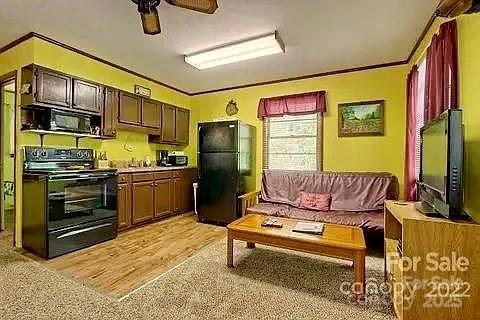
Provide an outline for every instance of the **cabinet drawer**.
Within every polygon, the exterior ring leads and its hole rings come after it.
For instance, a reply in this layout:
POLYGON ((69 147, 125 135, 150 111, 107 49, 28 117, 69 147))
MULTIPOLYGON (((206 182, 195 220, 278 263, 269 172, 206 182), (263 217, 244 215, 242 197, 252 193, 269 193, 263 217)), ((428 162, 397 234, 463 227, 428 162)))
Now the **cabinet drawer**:
POLYGON ((118 176, 118 183, 130 183, 131 181, 131 175, 125 174, 121 174, 119 175, 118 176))
POLYGON ((167 171, 165 172, 155 172, 154 175, 155 180, 168 179, 172 178, 172 176, 173 176, 171 171, 167 171))
POLYGON ((133 182, 148 181, 153 181, 154 179, 154 174, 152 173, 135 173, 137 174, 132 174, 132 180, 133 182))

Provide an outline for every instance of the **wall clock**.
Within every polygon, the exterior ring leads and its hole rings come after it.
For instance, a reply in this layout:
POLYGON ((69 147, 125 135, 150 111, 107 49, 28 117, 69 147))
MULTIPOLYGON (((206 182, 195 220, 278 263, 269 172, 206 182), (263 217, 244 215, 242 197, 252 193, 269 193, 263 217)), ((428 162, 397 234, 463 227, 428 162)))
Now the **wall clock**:
POLYGON ((226 113, 228 116, 232 116, 237 114, 239 110, 237 104, 234 100, 232 100, 227 104, 226 109, 226 113))

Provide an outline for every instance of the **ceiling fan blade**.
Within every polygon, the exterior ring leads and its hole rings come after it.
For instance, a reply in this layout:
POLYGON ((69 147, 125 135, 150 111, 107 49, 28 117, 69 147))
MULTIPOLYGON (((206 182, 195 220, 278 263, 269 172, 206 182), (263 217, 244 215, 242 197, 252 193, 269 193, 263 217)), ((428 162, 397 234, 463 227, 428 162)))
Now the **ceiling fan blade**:
POLYGON ((150 8, 149 12, 142 12, 140 13, 142 22, 143 29, 145 34, 153 35, 161 33, 161 29, 158 12, 156 8, 150 8))
POLYGON ((208 14, 212 14, 217 10, 218 6, 217 0, 167 0, 165 1, 172 5, 183 8, 200 12, 208 14))

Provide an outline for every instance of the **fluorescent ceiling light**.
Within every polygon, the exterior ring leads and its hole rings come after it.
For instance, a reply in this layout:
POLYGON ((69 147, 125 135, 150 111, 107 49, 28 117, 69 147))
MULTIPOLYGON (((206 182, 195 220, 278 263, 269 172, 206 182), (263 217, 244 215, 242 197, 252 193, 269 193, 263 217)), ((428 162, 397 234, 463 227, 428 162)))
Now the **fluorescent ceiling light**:
POLYGON ((253 39, 232 44, 195 54, 185 56, 185 62, 200 70, 241 61, 252 59, 264 56, 286 52, 283 43, 276 32, 271 34, 253 39))

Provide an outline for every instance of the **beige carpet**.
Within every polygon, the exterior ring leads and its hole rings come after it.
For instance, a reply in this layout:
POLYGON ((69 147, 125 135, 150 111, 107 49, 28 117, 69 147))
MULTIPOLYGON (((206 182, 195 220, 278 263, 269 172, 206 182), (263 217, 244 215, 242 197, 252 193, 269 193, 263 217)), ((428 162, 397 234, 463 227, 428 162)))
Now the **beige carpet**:
MULTIPOLYGON (((214 319, 354 319, 358 320, 393 319, 391 308, 380 301, 361 303, 352 302, 340 292, 340 284, 344 281, 351 281, 352 271, 350 263, 303 254, 299 255, 286 251, 259 246, 253 250, 247 250, 241 242, 236 245, 236 269, 228 269, 225 265, 226 241, 221 241, 206 248, 193 257, 121 301, 114 300, 25 258, 10 248, 10 243, 0 236, 0 319, 214 319)), ((367 257, 367 276, 381 281, 383 263, 380 258, 367 257)))

